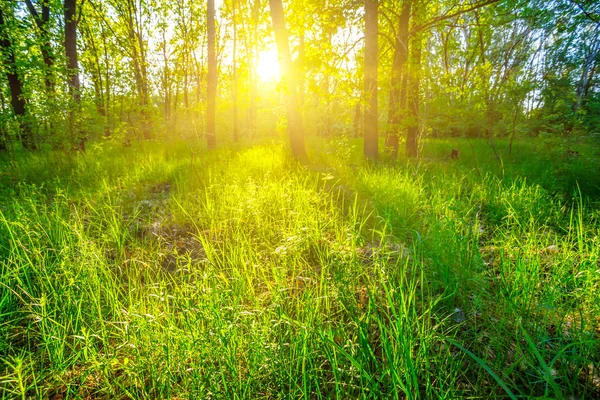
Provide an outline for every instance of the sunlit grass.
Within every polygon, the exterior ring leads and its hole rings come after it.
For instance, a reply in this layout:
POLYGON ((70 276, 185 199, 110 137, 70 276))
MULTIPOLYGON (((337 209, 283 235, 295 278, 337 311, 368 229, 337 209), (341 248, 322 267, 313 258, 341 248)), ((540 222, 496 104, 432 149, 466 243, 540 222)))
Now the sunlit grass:
MULTIPOLYGON (((570 180, 551 182, 552 166, 537 165, 527 174, 532 157, 519 158, 520 151, 534 153, 528 146, 514 147, 514 161, 505 160, 503 169, 490 155, 488 145, 478 141, 455 163, 445 159, 447 143, 432 143, 424 152, 424 161, 374 165, 362 161, 356 143, 319 144, 309 169, 294 164, 283 147, 272 145, 207 153, 184 143, 126 149, 102 147, 75 158, 25 154, 19 164, 4 168, 0 217, 0 386, 3 398, 47 397, 58 392, 66 398, 106 397, 111 398, 431 398, 537 396, 592 398, 600 392, 599 210, 594 198, 593 176, 574 192, 570 180)), ((564 174, 581 175, 586 160, 574 160, 564 174)))

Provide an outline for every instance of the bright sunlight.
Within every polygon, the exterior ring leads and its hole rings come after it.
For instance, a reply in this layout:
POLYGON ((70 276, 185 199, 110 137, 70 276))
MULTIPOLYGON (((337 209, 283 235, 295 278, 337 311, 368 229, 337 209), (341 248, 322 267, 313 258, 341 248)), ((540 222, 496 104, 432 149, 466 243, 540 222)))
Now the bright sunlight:
POLYGON ((600 0, 515 1, 511 0, 124 0, 0 0, 0 399, 98 399, 413 398, 600 399, 600 103, 600 0))
POLYGON ((271 48, 260 52, 258 56, 258 62, 257 69, 258 77, 263 81, 275 81, 279 80, 280 76, 279 62, 276 48, 271 48))

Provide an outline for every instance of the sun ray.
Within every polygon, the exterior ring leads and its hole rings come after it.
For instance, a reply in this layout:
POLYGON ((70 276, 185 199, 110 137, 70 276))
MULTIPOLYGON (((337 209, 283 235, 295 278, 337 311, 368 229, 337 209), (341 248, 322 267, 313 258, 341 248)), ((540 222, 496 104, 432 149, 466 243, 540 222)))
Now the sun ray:
POLYGON ((266 50, 260 52, 258 56, 257 70, 257 74, 260 80, 265 81, 276 81, 280 79, 280 70, 278 56, 275 48, 266 50))

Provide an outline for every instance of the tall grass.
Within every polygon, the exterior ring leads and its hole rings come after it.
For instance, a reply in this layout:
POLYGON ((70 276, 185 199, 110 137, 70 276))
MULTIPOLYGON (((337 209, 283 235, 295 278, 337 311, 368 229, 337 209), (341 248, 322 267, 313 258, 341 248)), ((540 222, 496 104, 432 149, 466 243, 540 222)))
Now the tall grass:
MULTIPOLYGON (((600 316, 598 231, 600 211, 586 195, 567 197, 533 181, 546 173, 524 178, 511 177, 482 162, 435 160, 374 165, 361 161, 353 144, 349 142, 313 150, 318 164, 306 169, 293 163, 278 144, 205 153, 185 144, 124 149, 102 147, 75 158, 44 155, 24 155, 17 166, 5 166, 0 215, 0 390, 3 398, 44 398, 57 394, 65 398, 430 398, 544 396, 585 398, 599 395, 600 316)), ((474 146, 473 154, 485 158, 485 146, 474 146)), ((445 151, 440 143, 429 151, 445 151)))

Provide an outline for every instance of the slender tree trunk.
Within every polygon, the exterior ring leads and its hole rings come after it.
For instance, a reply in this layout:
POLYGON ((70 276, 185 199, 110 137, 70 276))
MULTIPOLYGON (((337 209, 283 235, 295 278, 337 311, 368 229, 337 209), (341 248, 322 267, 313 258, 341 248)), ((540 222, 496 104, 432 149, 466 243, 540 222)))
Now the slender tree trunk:
POLYGON ((78 69, 77 36, 77 0, 64 0, 65 51, 67 63, 67 73, 69 92, 73 102, 72 107, 69 113, 69 125, 72 145, 77 147, 81 151, 85 151, 85 139, 79 131, 76 121, 80 106, 80 83, 78 69))
POLYGON ((302 163, 306 163, 308 159, 305 146, 302 122, 302 116, 299 109, 297 91, 297 80, 293 69, 288 37, 283 8, 281 0, 269 0, 271 15, 278 51, 282 75, 282 79, 286 93, 286 103, 288 123, 288 132, 292 153, 296 160, 302 163))
POLYGON ((377 87, 378 47, 378 0, 365 0, 365 44, 364 89, 367 102, 365 110, 364 135, 364 155, 369 159, 378 159, 378 110, 377 87))
POLYGON ((163 67, 163 90, 164 112, 164 117, 167 122, 170 118, 170 110, 171 106, 170 101, 170 81, 169 66, 169 62, 167 54, 167 48, 166 31, 162 30, 162 45, 163 67))
POLYGON ((419 137, 419 104, 420 100, 419 96, 420 88, 420 76, 421 60, 422 46, 420 37, 418 36, 414 38, 411 50, 411 65, 408 91, 409 99, 409 103, 408 107, 410 124, 407 130, 406 150, 408 158, 417 158, 419 145, 418 143, 419 137))
POLYGON ((144 42, 141 25, 138 19, 138 8, 134 0, 123 0, 124 4, 121 12, 127 26, 131 49, 131 55, 133 67, 134 77, 138 97, 141 119, 141 128, 142 134, 145 139, 150 139, 152 135, 151 132, 151 125, 149 115, 149 88, 147 78, 147 62, 144 42))
MULTIPOLYGON (((322 113, 322 127, 319 131, 319 134, 326 137, 330 137, 332 133, 331 112, 332 97, 331 95, 330 86, 331 79, 330 74, 326 73, 323 77, 321 81, 321 89, 318 97, 323 100, 322 113)), ((331 43, 332 37, 331 33, 326 30, 324 40, 328 45, 328 47, 331 47, 331 43)), ((302 38, 302 46, 303 44, 303 40, 302 38)), ((325 63, 328 62, 324 60, 325 63)), ((304 57, 304 54, 301 55, 304 57)))
POLYGON ((239 139, 238 107, 238 87, 237 64, 237 33, 236 10, 236 1, 232 0, 233 16, 233 59, 232 72, 233 76, 232 83, 232 91, 233 113, 233 138, 236 143, 239 139))
POLYGON ((399 141, 401 116, 404 111, 406 100, 406 66, 408 58, 408 45, 409 23, 412 0, 405 0, 399 18, 398 30, 394 50, 394 57, 391 75, 390 88, 390 94, 388 116, 388 131, 386 139, 386 146, 390 151, 394 158, 398 155, 399 141))
POLYGON ((28 118, 27 102, 23 93, 23 84, 17 72, 16 61, 14 50, 9 36, 8 29, 2 8, 0 6, 0 50, 2 54, 7 61, 4 67, 9 86, 11 97, 11 105, 20 127, 22 144, 24 149, 35 150, 36 146, 33 140, 33 133, 28 118))
POLYGON ((138 28, 136 33, 139 49, 140 61, 139 59, 141 76, 141 87, 142 95, 140 105, 141 103, 142 127, 142 132, 145 139, 152 139, 152 126, 150 120, 150 101, 147 68, 147 61, 145 45, 142 33, 141 28, 138 28))
POLYGON ((216 102, 217 80, 217 61, 215 47, 215 11, 214 0, 208 0, 207 14, 208 30, 208 66, 207 89, 207 143, 209 148, 216 148, 216 126, 215 122, 216 114, 216 102))
POLYGON ((252 66, 251 68, 252 72, 250 80, 250 99, 249 116, 250 120, 249 127, 250 128, 249 137, 254 138, 257 134, 257 121, 259 97, 258 96, 258 64, 259 42, 258 44, 259 36, 259 16, 261 4, 261 0, 254 0, 252 7, 253 33, 252 47, 253 49, 252 66))
POLYGON ((97 112, 100 116, 105 116, 106 112, 105 107, 105 94, 103 76, 100 63, 101 63, 100 57, 94 36, 94 33, 89 30, 84 28, 82 32, 87 49, 87 52, 91 55, 93 66, 90 70, 91 77, 94 88, 95 94, 94 98, 97 112))
POLYGON ((105 124, 104 135, 107 137, 111 135, 111 118, 112 116, 111 111, 112 101, 111 92, 110 69, 110 59, 109 59, 106 34, 105 35, 104 29, 101 24, 101 32, 103 43, 104 54, 103 56, 104 60, 105 76, 105 92, 106 90, 105 99, 105 124))
POLYGON ((77 23, 76 16, 77 0, 64 0, 65 35, 65 52, 67 61, 68 77, 68 83, 71 96, 76 102, 80 102, 80 83, 78 71, 77 35, 77 23))
MULTIPOLYGON (((188 115, 189 111, 189 57, 186 50, 184 50, 184 57, 183 55, 184 60, 183 64, 184 72, 184 88, 183 93, 184 103, 185 115, 188 115)), ((184 44, 184 48, 188 47, 184 44)))
POLYGON ((299 40, 299 45, 297 65, 298 94, 298 98, 299 106, 303 109, 305 101, 305 65, 306 61, 305 46, 305 33, 303 27, 299 40))

